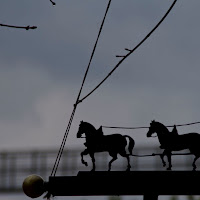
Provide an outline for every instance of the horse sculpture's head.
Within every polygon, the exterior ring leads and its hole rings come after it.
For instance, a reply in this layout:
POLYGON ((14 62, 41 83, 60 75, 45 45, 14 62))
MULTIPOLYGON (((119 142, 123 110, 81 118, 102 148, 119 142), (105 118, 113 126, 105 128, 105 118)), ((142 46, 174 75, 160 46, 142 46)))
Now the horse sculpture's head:
POLYGON ((79 129, 77 133, 77 138, 81 138, 82 136, 83 133, 84 135, 84 123, 85 122, 81 121, 79 127, 79 129))
POLYGON ((147 133, 147 137, 152 137, 152 134, 156 132, 156 123, 154 119, 150 124, 149 131, 147 133))
POLYGON ((85 122, 81 121, 79 127, 79 129, 77 133, 77 138, 81 138, 84 133, 85 135, 85 137, 92 137, 96 135, 96 134, 101 135, 103 135, 102 128, 101 126, 97 131, 93 125, 87 122, 85 122))

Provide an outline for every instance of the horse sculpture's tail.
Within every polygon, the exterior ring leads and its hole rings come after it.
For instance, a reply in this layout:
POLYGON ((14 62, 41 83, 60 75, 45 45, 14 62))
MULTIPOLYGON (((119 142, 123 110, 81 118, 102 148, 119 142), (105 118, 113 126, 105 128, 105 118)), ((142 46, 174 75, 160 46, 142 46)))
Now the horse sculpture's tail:
POLYGON ((134 155, 132 153, 132 151, 135 145, 135 141, 129 136, 127 135, 123 136, 129 139, 129 144, 128 149, 130 153, 130 155, 134 155))

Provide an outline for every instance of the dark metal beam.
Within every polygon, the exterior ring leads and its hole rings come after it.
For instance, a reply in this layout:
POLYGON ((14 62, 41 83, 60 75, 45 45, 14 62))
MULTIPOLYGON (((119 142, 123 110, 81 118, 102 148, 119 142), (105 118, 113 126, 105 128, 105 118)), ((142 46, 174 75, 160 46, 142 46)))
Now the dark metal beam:
POLYGON ((198 184, 200 180, 200 171, 133 171, 129 172, 115 171, 110 172, 100 171, 94 172, 79 172, 77 176, 73 176, 49 177, 48 187, 48 191, 55 196, 84 196, 125 195, 142 195, 147 196, 170 195, 200 195, 200 185, 198 184))

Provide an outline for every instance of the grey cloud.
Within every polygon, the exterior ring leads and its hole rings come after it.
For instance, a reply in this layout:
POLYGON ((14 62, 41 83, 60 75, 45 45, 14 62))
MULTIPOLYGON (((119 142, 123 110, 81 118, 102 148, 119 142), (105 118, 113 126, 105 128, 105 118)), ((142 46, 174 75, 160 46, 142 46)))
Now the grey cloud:
POLYGON ((51 83, 51 81, 47 73, 41 70, 34 69, 34 65, 30 66, 30 64, 24 60, 15 63, 15 68, 8 66, 4 68, 1 68, 0 73, 0 83, 1 81, 0 87, 1 92, 0 101, 1 101, 0 108, 0 120, 17 120, 25 115, 30 112, 34 113, 33 105, 38 98, 40 96, 45 93, 49 94, 48 93, 48 88, 51 83))

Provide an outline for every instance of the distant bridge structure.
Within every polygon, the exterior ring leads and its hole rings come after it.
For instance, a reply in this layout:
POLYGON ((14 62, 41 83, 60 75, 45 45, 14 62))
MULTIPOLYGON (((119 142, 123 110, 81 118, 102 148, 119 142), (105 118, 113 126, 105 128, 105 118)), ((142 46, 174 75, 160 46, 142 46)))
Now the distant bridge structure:
MULTIPOLYGON (((37 174, 42 176, 44 180, 48 180, 50 174, 57 155, 58 149, 41 150, 37 149, 38 150, 8 151, 0 151, 0 193, 11 193, 22 192, 22 183, 25 177, 31 174, 37 174)), ((85 156, 85 160, 88 162, 89 166, 85 167, 81 162, 80 152, 84 149, 78 149, 74 150, 68 150, 64 151, 61 160, 56 176, 76 176, 79 171, 90 171, 92 167, 90 157, 85 156)), ((158 155, 154 157, 146 157, 142 158, 136 157, 131 157, 131 161, 132 171, 153 170, 151 171, 161 170, 165 170, 158 155)), ((175 156, 172 158, 173 162, 173 170, 186 170, 191 171, 192 169, 191 162, 192 164, 193 156, 191 155, 189 156, 175 156)), ((107 171, 108 167, 108 163, 111 158, 107 153, 95 153, 97 171, 107 171)), ((156 149, 152 147, 140 147, 134 149, 134 154, 141 155, 149 154, 154 153, 159 153, 163 152, 159 149, 156 149)), ((127 163, 126 159, 119 156, 119 159, 113 163, 112 170, 115 171, 125 171, 127 163)), ((200 162, 196 164, 200 167, 200 162)))

